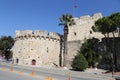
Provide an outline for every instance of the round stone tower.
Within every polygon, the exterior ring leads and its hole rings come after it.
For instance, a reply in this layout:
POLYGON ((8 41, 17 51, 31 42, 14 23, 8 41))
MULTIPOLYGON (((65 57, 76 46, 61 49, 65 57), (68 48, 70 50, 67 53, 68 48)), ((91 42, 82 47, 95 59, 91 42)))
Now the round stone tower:
POLYGON ((30 30, 26 30, 22 31, 16 31, 15 40, 15 42, 13 50, 13 56, 14 64, 23 65, 27 65, 31 66, 29 65, 44 66, 59 66, 59 62, 60 48, 60 35, 56 33, 50 32, 51 33, 46 32, 48 31, 36 30, 33 32, 30 30))

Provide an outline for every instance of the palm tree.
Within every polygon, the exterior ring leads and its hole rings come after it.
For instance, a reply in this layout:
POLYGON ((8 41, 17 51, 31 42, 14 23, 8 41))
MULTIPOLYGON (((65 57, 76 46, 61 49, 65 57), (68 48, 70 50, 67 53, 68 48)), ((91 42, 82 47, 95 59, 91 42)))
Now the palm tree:
POLYGON ((64 41, 64 45, 63 58, 63 66, 66 66, 67 62, 67 37, 69 32, 68 27, 76 24, 75 23, 75 22, 72 15, 68 14, 64 14, 58 19, 60 20, 60 24, 58 24, 64 26, 64 36, 63 37, 64 41))

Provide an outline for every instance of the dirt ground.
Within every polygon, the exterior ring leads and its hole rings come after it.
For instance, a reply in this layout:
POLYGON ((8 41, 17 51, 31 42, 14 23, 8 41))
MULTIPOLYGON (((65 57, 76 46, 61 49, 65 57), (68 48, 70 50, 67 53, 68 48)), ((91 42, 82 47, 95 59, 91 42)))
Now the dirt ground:
POLYGON ((120 75, 120 72, 115 72, 114 74, 116 75, 120 75))

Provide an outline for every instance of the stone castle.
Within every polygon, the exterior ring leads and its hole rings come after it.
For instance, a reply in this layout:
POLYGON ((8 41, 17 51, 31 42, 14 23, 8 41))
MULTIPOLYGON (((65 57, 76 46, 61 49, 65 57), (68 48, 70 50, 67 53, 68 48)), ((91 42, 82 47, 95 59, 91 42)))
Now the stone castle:
MULTIPOLYGON (((35 30, 34 32, 30 30, 28 30, 18 31, 20 30, 16 31, 14 48, 13 49, 13 56, 14 64, 22 65, 26 65, 31 66, 29 65, 42 66, 52 66, 50 67, 57 66, 62 66, 63 64, 63 46, 62 35, 58 34, 59 33, 50 32, 39 30, 35 30)), ((82 16, 79 18, 74 18, 76 25, 72 26, 69 26, 68 43, 68 50, 67 61, 67 65, 70 66, 71 62, 76 54, 77 54, 77 50, 79 49, 81 45, 84 41, 84 39, 88 39, 93 37, 101 39, 103 36, 102 34, 93 32, 91 28, 94 25, 95 21, 102 17, 101 13, 97 13, 91 16, 87 15, 86 16, 82 16)))

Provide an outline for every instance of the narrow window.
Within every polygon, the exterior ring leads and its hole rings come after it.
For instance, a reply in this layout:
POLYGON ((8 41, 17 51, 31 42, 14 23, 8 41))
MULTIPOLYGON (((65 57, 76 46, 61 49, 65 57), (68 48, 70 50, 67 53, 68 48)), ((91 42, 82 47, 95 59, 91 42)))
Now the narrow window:
POLYGON ((20 62, 19 61, 18 57, 16 60, 16 63, 20 62))
POLYGON ((76 32, 74 32, 75 37, 76 36, 76 32))
POLYGON ((48 46, 47 48, 47 54, 48 52, 48 46))
POLYGON ((91 35, 92 33, 91 29, 90 31, 89 31, 91 35))

